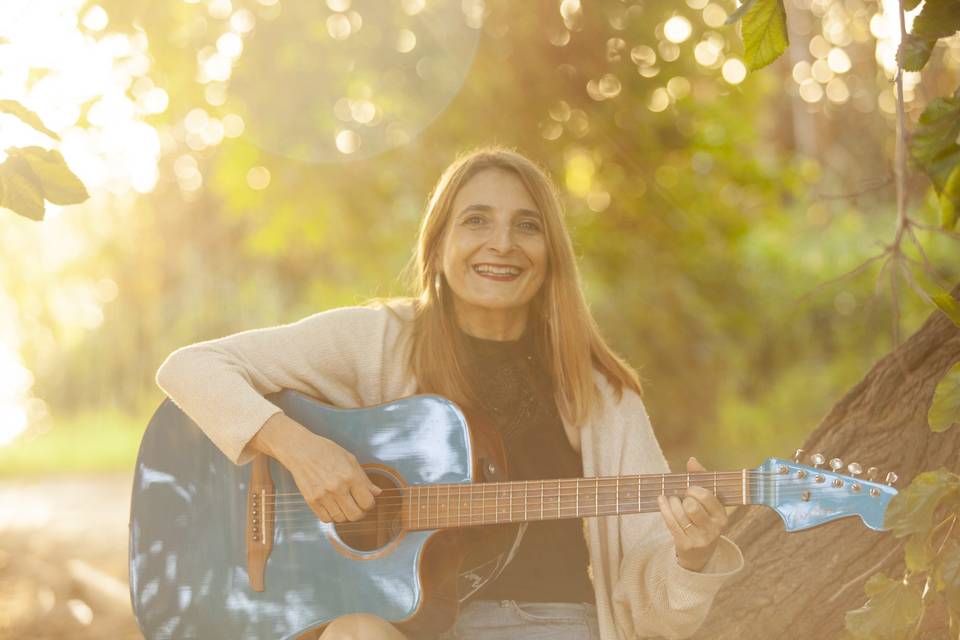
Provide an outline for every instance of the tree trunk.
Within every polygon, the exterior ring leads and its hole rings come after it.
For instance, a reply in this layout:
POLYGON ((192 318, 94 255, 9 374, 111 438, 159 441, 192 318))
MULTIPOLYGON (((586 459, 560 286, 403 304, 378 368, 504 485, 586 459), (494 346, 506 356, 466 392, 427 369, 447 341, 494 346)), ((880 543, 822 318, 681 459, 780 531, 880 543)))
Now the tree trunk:
MULTIPOLYGON (((772 638, 844 638, 844 612, 862 606, 866 599, 862 588, 867 578, 879 570, 896 579, 904 572, 903 547, 891 534, 870 531, 858 519, 848 518, 805 531, 785 534, 779 515, 764 507, 740 508, 731 519, 727 534, 742 548, 746 562, 745 569, 719 592, 707 621, 695 638, 701 640, 772 638)), ((905 488, 918 473, 943 466, 955 472, 960 471, 960 428, 955 427, 943 433, 933 433, 927 425, 927 413, 937 383, 960 358, 960 330, 941 312, 935 312, 912 337, 877 363, 861 381, 843 397, 801 447, 805 450, 804 464, 814 452, 880 469, 879 479, 893 469, 900 477, 896 487, 905 488)), ((931 610, 926 617, 921 638, 948 638, 944 614, 931 610)), ((951 293, 960 298, 960 285, 951 293)))

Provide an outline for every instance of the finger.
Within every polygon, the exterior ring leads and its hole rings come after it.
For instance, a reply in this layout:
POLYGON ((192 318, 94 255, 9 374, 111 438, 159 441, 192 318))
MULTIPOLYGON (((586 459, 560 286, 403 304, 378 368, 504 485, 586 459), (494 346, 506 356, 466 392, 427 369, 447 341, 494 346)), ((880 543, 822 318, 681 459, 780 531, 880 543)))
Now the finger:
POLYGON ((347 494, 333 494, 335 499, 345 517, 351 521, 356 521, 362 519, 365 514, 364 510, 359 507, 352 495, 348 492, 347 494))
POLYGON ((318 516, 321 521, 325 523, 331 523, 332 519, 329 513, 325 508, 321 506, 316 507, 310 506, 318 516))
POLYGON ((726 509, 715 494, 708 489, 697 486, 692 486, 687 490, 687 495, 693 497, 699 501, 711 519, 722 526, 725 526, 727 519, 726 509))
POLYGON ((327 493, 320 500, 321 504, 330 516, 331 521, 336 522, 343 522, 346 518, 342 509, 336 500, 334 495, 327 493))
POLYGON ((693 472, 702 472, 707 470, 696 458, 691 456, 687 461, 687 469, 688 473, 693 472))
POLYGON ((364 485, 359 487, 355 486, 351 488, 350 493, 359 508, 366 512, 372 509, 375 503, 374 496, 369 489, 367 485, 364 485))
POLYGON ((688 531, 693 523, 685 512, 683 505, 679 497, 675 496, 670 496, 668 499, 669 505, 676 521, 682 531, 683 535, 687 535, 688 531))
POLYGON ((661 495, 657 497, 658 502, 658 506, 663 519, 668 529, 676 540, 683 539, 684 533, 679 525, 666 497, 661 495))
POLYGON ((687 517, 691 521, 697 526, 704 529, 711 529, 717 527, 699 501, 695 498, 687 495, 682 501, 682 507, 687 517))

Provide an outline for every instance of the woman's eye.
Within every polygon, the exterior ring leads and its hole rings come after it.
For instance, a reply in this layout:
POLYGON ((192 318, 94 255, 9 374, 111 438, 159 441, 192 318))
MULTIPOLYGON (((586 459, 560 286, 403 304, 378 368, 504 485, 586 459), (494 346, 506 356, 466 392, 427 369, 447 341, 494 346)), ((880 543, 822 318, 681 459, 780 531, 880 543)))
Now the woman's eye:
POLYGON ((520 227, 526 230, 533 231, 539 231, 541 226, 537 223, 532 221, 525 221, 520 223, 520 227))
POLYGON ((483 218, 480 216, 471 216, 464 220, 464 224, 469 225, 474 225, 474 226, 483 222, 483 218))

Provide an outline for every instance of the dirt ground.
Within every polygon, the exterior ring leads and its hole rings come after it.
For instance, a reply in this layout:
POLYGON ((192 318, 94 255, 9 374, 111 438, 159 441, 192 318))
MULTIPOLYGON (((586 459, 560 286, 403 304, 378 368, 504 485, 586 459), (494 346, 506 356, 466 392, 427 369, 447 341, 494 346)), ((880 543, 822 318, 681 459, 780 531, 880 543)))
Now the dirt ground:
POLYGON ((95 639, 127 640, 142 637, 131 611, 127 579, 127 531, 132 474, 66 476, 0 481, 0 640, 95 639))

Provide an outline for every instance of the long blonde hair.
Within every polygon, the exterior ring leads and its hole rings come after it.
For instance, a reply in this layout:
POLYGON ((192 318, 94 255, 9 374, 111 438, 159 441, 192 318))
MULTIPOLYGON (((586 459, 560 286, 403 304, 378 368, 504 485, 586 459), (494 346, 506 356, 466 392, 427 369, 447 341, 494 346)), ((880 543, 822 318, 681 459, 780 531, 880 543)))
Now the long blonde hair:
POLYGON ((432 192, 420 228, 416 253, 410 265, 415 295, 415 311, 409 362, 418 382, 420 392, 441 394, 467 409, 477 407, 479 401, 462 365, 466 360, 467 346, 457 326, 453 306, 453 292, 437 268, 445 232, 456 193, 478 171, 494 168, 513 172, 520 178, 542 214, 548 255, 546 276, 542 287, 532 300, 528 318, 537 354, 551 377, 561 415, 573 424, 582 426, 599 402, 599 392, 593 380, 594 368, 603 374, 619 398, 625 387, 640 393, 641 387, 635 370, 611 350, 602 337, 583 296, 580 277, 557 189, 545 170, 514 150, 498 146, 478 148, 459 156, 442 174, 432 192))

